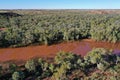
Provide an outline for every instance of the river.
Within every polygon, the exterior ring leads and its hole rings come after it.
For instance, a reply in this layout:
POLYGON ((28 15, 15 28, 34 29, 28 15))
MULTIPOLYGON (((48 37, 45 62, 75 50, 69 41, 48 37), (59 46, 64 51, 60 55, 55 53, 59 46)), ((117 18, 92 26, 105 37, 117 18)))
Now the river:
POLYGON ((112 49, 115 54, 120 54, 120 43, 115 43, 101 42, 97 42, 90 39, 84 39, 86 40, 77 41, 69 42, 65 42, 61 43, 48 46, 43 45, 37 46, 19 47, 21 48, 1 48, 0 51, 0 62, 14 61, 25 61, 32 58, 40 57, 48 59, 49 58, 53 58, 56 54, 57 52, 62 51, 68 52, 72 52, 76 54, 79 54, 83 56, 87 54, 86 53, 93 49, 94 48, 99 48, 112 49))

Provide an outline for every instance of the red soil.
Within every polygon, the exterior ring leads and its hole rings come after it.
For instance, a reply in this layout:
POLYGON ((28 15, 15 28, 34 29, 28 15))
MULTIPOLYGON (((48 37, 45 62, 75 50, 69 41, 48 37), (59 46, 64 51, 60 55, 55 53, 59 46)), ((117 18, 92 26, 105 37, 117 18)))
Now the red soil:
POLYGON ((119 10, 115 11, 117 10, 92 10, 88 12, 91 14, 120 14, 120 11, 119 10))
POLYGON ((0 31, 2 31, 6 29, 7 28, 0 28, 0 31))
POLYGON ((86 53, 92 49, 92 48, 96 48, 101 47, 108 49, 113 49, 114 51, 114 53, 119 54, 120 52, 120 43, 115 43, 117 44, 112 43, 102 42, 98 42, 91 40, 85 39, 87 40, 78 41, 70 42, 66 42, 58 44, 56 44, 49 46, 42 45, 40 46, 31 46, 19 48, 6 48, 0 49, 0 62, 4 62, 12 60, 19 61, 21 60, 21 62, 24 61, 29 60, 27 59, 38 57, 42 57, 47 59, 48 58, 53 58, 56 54, 57 52, 62 51, 69 52, 67 51, 72 52, 76 53, 74 54, 79 54, 83 56, 87 54, 86 53))

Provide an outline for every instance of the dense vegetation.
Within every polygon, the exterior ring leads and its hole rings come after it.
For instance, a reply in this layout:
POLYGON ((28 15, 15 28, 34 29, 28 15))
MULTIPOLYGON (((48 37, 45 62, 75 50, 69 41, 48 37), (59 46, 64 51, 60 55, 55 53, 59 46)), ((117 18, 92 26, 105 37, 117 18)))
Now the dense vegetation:
POLYGON ((18 66, 14 64, 10 64, 8 68, 0 67, 0 79, 3 80, 44 80, 42 79, 47 80, 119 80, 120 78, 120 56, 118 56, 112 53, 113 52, 102 48, 96 48, 89 52, 88 53, 86 56, 82 57, 79 55, 74 54, 69 52, 58 52, 53 61, 51 62, 46 61, 41 58, 37 59, 31 59, 27 61, 24 65, 20 66, 18 66))
POLYGON ((90 14, 86 11, 56 11, 52 10, 54 11, 42 11, 38 13, 34 14, 30 13, 31 14, 25 14, 26 11, 22 13, 22 11, 20 12, 21 11, 15 12, 13 16, 12 13, 6 14, 0 13, 0 28, 5 28, 4 30, 0 30, 0 47, 15 47, 26 46, 34 43, 41 44, 45 44, 47 45, 52 44, 57 42, 73 40, 78 40, 86 38, 90 38, 94 39, 98 41, 104 41, 115 42, 120 41, 120 15, 118 14, 90 14))

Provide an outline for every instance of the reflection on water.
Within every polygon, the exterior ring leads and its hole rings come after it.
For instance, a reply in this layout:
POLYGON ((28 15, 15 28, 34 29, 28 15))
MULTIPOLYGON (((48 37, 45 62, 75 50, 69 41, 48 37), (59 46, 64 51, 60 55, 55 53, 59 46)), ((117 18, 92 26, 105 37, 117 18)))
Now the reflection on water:
POLYGON ((112 49, 115 54, 120 55, 120 43, 114 43, 116 44, 112 43, 102 42, 97 42, 89 40, 85 40, 81 41, 78 41, 63 43, 58 44, 49 46, 43 46, 45 45, 39 46, 33 46, 18 48, 8 48, 0 49, 0 61, 5 62, 3 61, 16 60, 27 60, 34 57, 43 57, 47 58, 55 56, 57 52, 62 51, 72 52, 76 54, 79 54, 83 56, 92 49, 95 48, 100 48, 100 47, 108 49, 112 49))
POLYGON ((119 55, 120 55, 120 49, 115 49, 113 53, 119 55))

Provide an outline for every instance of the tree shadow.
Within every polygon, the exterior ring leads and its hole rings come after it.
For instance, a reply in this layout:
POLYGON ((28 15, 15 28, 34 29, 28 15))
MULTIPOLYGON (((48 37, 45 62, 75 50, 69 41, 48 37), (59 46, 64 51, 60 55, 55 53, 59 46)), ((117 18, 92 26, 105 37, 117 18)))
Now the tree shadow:
POLYGON ((1 11, 0 16, 9 17, 14 17, 23 16, 21 14, 10 12, 2 12, 1 11))

